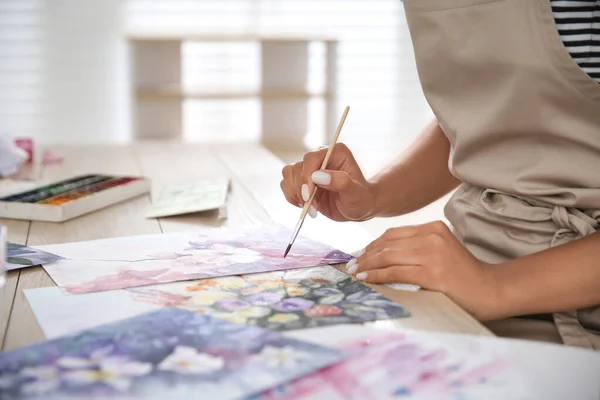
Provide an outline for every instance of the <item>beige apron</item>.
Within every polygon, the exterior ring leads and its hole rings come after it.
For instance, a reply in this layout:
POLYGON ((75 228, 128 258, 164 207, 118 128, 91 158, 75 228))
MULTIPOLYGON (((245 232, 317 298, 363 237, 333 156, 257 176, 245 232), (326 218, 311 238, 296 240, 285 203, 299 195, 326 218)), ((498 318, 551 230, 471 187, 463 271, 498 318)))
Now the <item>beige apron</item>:
MULTIPOLYGON (((450 169, 463 183, 446 207, 446 214, 457 236, 474 255, 483 261, 495 263, 543 250, 592 233, 600 227, 600 86, 573 61, 558 35, 549 0, 404 0, 406 12, 414 47, 420 79, 426 97, 451 144, 450 169)), ((600 307, 553 315, 563 343, 600 350, 600 307)))

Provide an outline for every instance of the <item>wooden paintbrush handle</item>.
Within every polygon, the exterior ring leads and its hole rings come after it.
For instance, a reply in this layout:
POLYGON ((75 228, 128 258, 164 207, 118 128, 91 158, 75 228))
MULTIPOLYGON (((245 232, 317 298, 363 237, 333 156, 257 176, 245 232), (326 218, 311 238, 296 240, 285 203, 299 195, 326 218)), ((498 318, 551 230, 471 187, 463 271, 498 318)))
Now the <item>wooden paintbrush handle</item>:
MULTIPOLYGON (((326 169, 328 163, 336 144, 341 132, 343 126, 350 109, 347 105, 338 124, 336 131, 324 158, 320 170, 326 169)), ((305 218, 316 194, 318 187, 315 186, 312 193, 307 201, 304 206, 301 215, 301 219, 305 218)))

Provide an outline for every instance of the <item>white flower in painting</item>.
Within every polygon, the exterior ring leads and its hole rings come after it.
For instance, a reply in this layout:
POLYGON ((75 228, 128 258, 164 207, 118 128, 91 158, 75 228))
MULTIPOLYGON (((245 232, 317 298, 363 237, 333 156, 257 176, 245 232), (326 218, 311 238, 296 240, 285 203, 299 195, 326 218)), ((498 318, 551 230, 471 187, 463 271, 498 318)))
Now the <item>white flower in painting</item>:
POLYGON ((60 385, 60 378, 59 369, 54 366, 39 366, 35 367, 26 367, 21 370, 20 375, 26 378, 32 378, 35 380, 21 384, 21 389, 24 394, 31 395, 37 395, 46 393, 55 389, 60 385))
POLYGON ((186 346, 177 346, 171 354, 167 357, 158 365, 158 369, 163 370, 168 370, 183 374, 208 374, 219 370, 223 368, 225 364, 223 358, 213 356, 209 354, 199 352, 194 348, 186 346))
POLYGON ((64 380, 73 384, 86 385, 96 383, 102 383, 112 387, 120 391, 124 391, 130 388, 132 378, 146 375, 152 371, 152 364, 135 361, 130 360, 124 357, 107 357, 100 361, 98 369, 88 369, 72 371, 68 372, 63 375, 64 380))
POLYGON ((187 267, 198 265, 211 265, 221 267, 237 264, 253 263, 262 259, 262 255, 255 251, 249 249, 233 247, 225 244, 215 244, 209 249, 205 249, 194 251, 192 255, 181 257, 173 261, 175 264, 187 267))
POLYGON ((260 353, 254 356, 255 361, 259 362, 272 368, 293 368, 307 359, 307 354, 297 350, 290 346, 279 347, 265 346, 260 353))
POLYGON ((223 244, 216 244, 211 247, 214 257, 212 261, 216 266, 227 266, 237 264, 242 264, 255 262, 261 260, 262 258, 261 254, 252 250, 244 248, 238 248, 223 244))
POLYGON ((64 369, 81 369, 92 368, 100 364, 113 350, 113 346, 105 346, 107 347, 100 348, 91 353, 89 358, 68 356, 59 358, 55 364, 64 369))

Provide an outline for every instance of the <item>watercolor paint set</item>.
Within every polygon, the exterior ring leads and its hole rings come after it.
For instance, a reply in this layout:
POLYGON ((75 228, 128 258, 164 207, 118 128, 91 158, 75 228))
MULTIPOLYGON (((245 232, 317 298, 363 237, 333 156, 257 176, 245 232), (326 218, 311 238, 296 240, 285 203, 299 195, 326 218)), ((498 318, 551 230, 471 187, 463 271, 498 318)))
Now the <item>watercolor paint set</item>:
POLYGON ((0 198, 0 217, 5 218, 43 221, 48 222, 62 222, 143 194, 149 193, 151 184, 149 180, 142 177, 116 176, 87 174, 48 184, 32 189, 0 198))

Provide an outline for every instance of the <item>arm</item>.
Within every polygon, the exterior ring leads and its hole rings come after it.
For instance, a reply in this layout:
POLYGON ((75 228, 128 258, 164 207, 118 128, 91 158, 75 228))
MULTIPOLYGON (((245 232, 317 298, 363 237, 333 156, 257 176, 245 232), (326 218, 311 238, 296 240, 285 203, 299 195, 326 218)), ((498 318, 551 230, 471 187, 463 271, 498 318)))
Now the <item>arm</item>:
POLYGON ((431 203, 457 187, 460 181, 451 175, 448 166, 450 144, 436 121, 432 121, 423 131, 415 142, 399 160, 367 181, 348 147, 339 142, 334 148, 326 170, 318 171, 328 149, 323 149, 305 154, 303 160, 291 165, 285 166, 282 171, 283 179, 280 184, 287 201, 294 206, 303 207, 315 185, 324 190, 317 192, 309 214, 314 218, 318 212, 335 221, 363 221, 378 216, 395 216, 415 211, 431 203))
POLYGON ((375 196, 375 204, 372 216, 388 217, 406 214, 417 210, 431 203, 448 193, 459 185, 460 181, 451 174, 448 167, 450 144, 444 133, 436 121, 432 121, 425 128, 415 142, 399 160, 383 170, 370 180, 375 196))
POLYGON ((393 228, 367 246, 364 253, 347 264, 349 273, 358 279, 371 283, 403 282, 418 285, 426 289, 439 291, 445 294, 481 321, 492 320, 519 315, 566 311, 600 304, 600 264, 597 255, 600 244, 600 232, 561 246, 498 264, 487 264, 476 259, 456 238, 443 222, 435 222, 423 225, 393 228))
POLYGON ((494 267, 492 271, 493 280, 498 288, 498 293, 495 308, 492 312, 495 319, 509 316, 562 311, 566 311, 600 304, 600 262, 598 258, 598 249, 600 249, 600 232, 591 235, 564 245, 519 258, 494 267))

